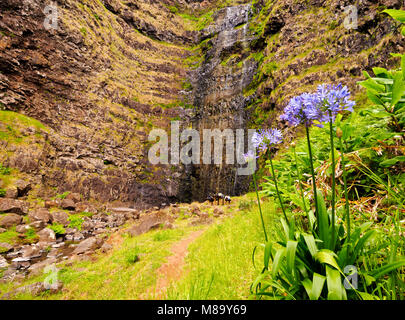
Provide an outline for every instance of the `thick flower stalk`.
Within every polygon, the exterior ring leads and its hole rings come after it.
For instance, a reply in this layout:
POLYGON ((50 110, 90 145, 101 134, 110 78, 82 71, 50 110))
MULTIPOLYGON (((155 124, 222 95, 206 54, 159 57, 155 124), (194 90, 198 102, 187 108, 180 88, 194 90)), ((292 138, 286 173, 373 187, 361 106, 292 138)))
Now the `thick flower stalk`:
POLYGON ((281 131, 277 129, 263 129, 265 130, 260 130, 255 133, 252 138, 253 146, 259 150, 259 152, 265 153, 269 157, 271 167, 273 180, 275 187, 276 191, 280 204, 285 220, 289 223, 286 213, 282 198, 279 190, 272 159, 271 150, 273 147, 279 144, 283 141, 283 136, 281 131))
MULTIPOLYGON (((263 215, 261 207, 260 199, 258 191, 256 178, 256 174, 252 167, 252 172, 255 190, 257 198, 260 216, 263 230, 266 243, 268 240, 267 234, 264 221, 263 215)), ((249 153, 244 154, 244 158, 246 163, 248 163, 248 166, 252 166, 251 165, 256 159, 255 153, 251 150, 247 152, 249 153)))

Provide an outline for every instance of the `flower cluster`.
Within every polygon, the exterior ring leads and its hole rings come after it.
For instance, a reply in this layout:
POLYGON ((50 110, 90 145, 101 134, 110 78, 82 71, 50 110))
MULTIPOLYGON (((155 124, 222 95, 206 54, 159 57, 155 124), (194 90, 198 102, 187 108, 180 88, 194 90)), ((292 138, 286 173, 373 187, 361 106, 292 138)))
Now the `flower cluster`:
POLYGON ((350 100, 350 93, 347 86, 342 87, 342 84, 334 85, 327 85, 323 84, 318 86, 316 93, 305 93, 291 99, 280 119, 288 122, 292 126, 296 126, 300 124, 304 124, 308 127, 316 123, 317 126, 322 126, 322 122, 330 122, 330 116, 332 116, 332 123, 335 119, 336 115, 340 112, 346 111, 353 112, 353 108, 356 102, 350 100))
POLYGON ((261 129, 263 130, 259 130, 253 134, 252 139, 253 146, 259 150, 261 152, 265 152, 268 148, 281 143, 283 138, 282 132, 280 130, 276 129, 261 129))

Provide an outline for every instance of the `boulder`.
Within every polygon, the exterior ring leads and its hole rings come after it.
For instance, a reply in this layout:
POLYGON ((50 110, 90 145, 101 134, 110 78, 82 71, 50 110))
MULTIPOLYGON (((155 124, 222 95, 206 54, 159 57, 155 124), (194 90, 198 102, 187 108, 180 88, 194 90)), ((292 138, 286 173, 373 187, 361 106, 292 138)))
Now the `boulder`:
POLYGON ((27 195, 27 194, 31 189, 31 185, 30 183, 23 180, 19 180, 14 183, 17 189, 18 197, 21 197, 27 195))
POLYGON ((70 211, 74 211, 76 208, 75 202, 73 200, 69 199, 68 200, 67 198, 62 200, 61 205, 62 209, 68 210, 70 211))
POLYGON ((168 215, 161 211, 148 215, 142 217, 140 223, 134 226, 128 230, 128 233, 132 236, 137 236, 145 233, 152 229, 159 227, 160 225, 164 225, 165 222, 171 222, 172 218, 168 216, 168 215))
POLYGON ((45 223, 47 223, 50 221, 51 217, 50 213, 49 212, 46 208, 41 208, 39 209, 38 209, 30 211, 28 215, 31 221, 41 221, 45 223))
POLYGON ((6 189, 5 197, 8 198, 13 199, 17 199, 18 197, 18 191, 17 187, 13 186, 11 186, 6 189))
POLYGON ((47 266, 57 262, 56 258, 51 258, 47 259, 31 265, 28 269, 31 275, 38 275, 42 273, 43 273, 43 269, 47 266))
POLYGON ((0 212, 9 213, 13 213, 21 215, 24 215, 28 213, 28 209, 29 207, 28 203, 24 201, 7 198, 0 198, 0 212))
POLYGON ((77 246, 73 252, 73 255, 77 255, 86 253, 97 249, 101 246, 100 239, 95 238, 97 237, 92 237, 83 241, 77 246))
POLYGON ((48 208, 59 207, 61 205, 61 201, 60 199, 57 199, 53 200, 49 200, 45 201, 45 205, 44 203, 45 208, 50 209, 48 208))
POLYGON ((66 226, 69 224, 68 217, 69 219, 69 215, 66 212, 62 211, 56 211, 58 212, 53 212, 49 214, 51 215, 50 219, 52 223, 58 223, 63 225, 66 226))
POLYGON ((31 228, 27 225, 23 224, 24 225, 18 225, 16 228, 16 232, 20 233, 24 233, 29 229, 31 228))
POLYGON ((53 230, 49 229, 50 228, 45 228, 38 232, 37 234, 39 237, 39 241, 42 242, 47 242, 47 243, 56 241, 56 236, 53 230))
POLYGON ((47 224, 43 221, 35 221, 31 223, 30 222, 29 226, 37 231, 41 230, 46 227, 47 224))
POLYGON ((75 203, 77 203, 81 201, 81 195, 77 193, 69 193, 66 197, 65 199, 70 200, 71 200, 75 203))
POLYGON ((8 214, 4 215, 0 215, 0 227, 6 228, 7 229, 20 224, 22 220, 22 218, 20 215, 16 214, 8 214))

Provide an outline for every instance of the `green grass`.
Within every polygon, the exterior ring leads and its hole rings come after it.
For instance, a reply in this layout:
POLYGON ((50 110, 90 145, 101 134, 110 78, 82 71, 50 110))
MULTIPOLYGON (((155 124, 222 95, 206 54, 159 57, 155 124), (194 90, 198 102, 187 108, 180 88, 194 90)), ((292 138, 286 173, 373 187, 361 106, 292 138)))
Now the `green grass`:
MULTIPOLYGON (((11 228, 5 232, 4 233, 0 233, 0 243, 6 243, 13 244, 16 240, 18 238, 18 234, 15 230, 15 227, 13 227, 11 228)), ((0 216, 1 218, 1 214, 0 216)))
MULTIPOLYGON (((254 195, 248 194, 243 202, 244 211, 236 209, 233 217, 225 220, 222 224, 213 225, 198 239, 190 245, 187 260, 187 273, 183 279, 168 289, 167 298, 171 300, 184 299, 208 299, 219 300, 248 299, 250 295, 249 289, 250 285, 261 270, 259 270, 262 257, 262 250, 258 248, 256 256, 258 269, 254 268, 252 264, 252 254, 255 247, 264 241, 257 205, 253 201, 254 195), (246 206, 247 201, 255 204, 246 206)), ((266 201, 262 206, 268 234, 274 238, 275 230, 278 225, 277 215, 274 210, 273 201, 266 201)))
MULTIPOLYGON (((137 237, 123 236, 123 242, 107 254, 96 253, 94 261, 86 261, 76 262, 71 266, 59 265, 60 271, 58 276, 64 285, 64 292, 53 295, 46 293, 36 298, 26 294, 17 295, 16 299, 99 299, 103 300, 108 299, 140 299, 142 294, 155 284, 156 278, 156 270, 165 262, 167 257, 171 255, 171 248, 174 242, 180 240, 190 232, 197 230, 202 227, 186 227, 170 230, 156 230, 137 237)), ((29 278, 20 285, 26 285, 45 280, 45 274, 29 278)), ((9 283, 0 283, 0 291, 7 292, 15 288, 17 284, 9 283)))

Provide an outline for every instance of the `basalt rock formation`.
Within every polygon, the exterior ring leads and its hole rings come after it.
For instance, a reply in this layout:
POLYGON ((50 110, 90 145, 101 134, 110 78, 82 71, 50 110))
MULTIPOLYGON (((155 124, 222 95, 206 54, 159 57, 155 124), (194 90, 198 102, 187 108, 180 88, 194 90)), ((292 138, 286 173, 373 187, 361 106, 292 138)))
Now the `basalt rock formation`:
POLYGON ((359 1, 356 5, 358 12, 358 29, 344 27, 347 16, 344 8, 353 3, 343 0, 292 0, 216 1, 167 0, 161 1, 131 0, 54 1, 57 11, 57 29, 45 28, 44 21, 56 13, 44 9, 51 4, 44 0, 2 0, 0 6, 0 108, 0 112, 0 164, 12 169, 12 175, 0 181, 0 189, 5 189, 9 198, 15 197, 16 181, 23 180, 32 184, 27 198, 48 198, 67 191, 77 192, 87 200, 92 199, 104 202, 120 201, 136 207, 148 207, 171 202, 205 198, 209 192, 220 192, 232 195, 247 192, 249 179, 235 174, 239 165, 150 165, 147 155, 152 142, 148 141, 149 132, 155 128, 169 131, 172 120, 181 120, 181 128, 192 127, 202 133, 203 129, 242 129, 272 126, 285 127, 277 119, 278 114, 292 96, 313 89, 320 83, 341 82, 349 86, 360 105, 365 95, 355 83, 362 78, 362 70, 370 71, 375 66, 393 66, 399 62, 389 53, 404 52, 404 42, 393 20, 380 12, 386 8, 400 9, 403 4, 400 0, 359 1))

